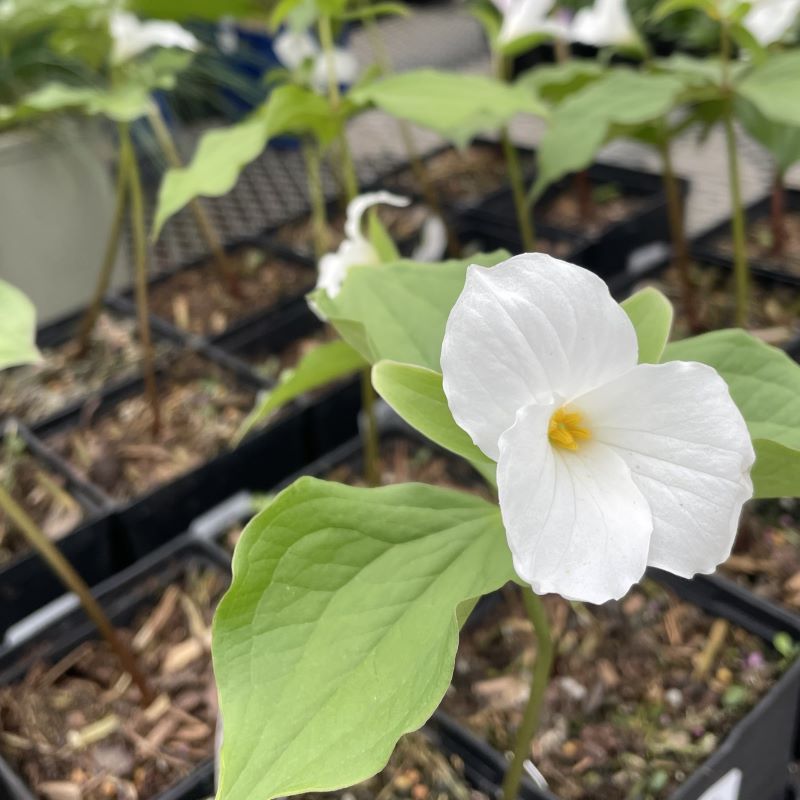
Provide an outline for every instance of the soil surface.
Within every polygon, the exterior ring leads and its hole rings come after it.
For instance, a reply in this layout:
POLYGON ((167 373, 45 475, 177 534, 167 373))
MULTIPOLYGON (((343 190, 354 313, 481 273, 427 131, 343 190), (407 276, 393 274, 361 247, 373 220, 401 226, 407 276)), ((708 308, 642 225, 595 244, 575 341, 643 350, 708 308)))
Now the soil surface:
POLYGON ((116 500, 128 500, 169 481, 208 461, 227 448, 242 421, 254 404, 255 392, 238 386, 229 373, 212 363, 190 354, 173 363, 159 381, 159 399, 161 411, 161 431, 154 437, 152 431, 152 416, 150 406, 142 392, 120 401, 107 413, 98 413, 69 430, 52 435, 46 442, 80 472, 116 500))
POLYGON ((387 766, 373 778, 341 791, 326 793, 310 793, 297 796, 306 800, 330 800, 335 797, 344 800, 488 800, 488 796, 470 787, 463 775, 463 762, 456 756, 445 756, 429 738, 420 731, 408 735, 400 740, 387 766))
POLYGON ((50 800, 148 800, 190 773, 197 765, 213 757, 217 704, 210 654, 212 612, 228 581, 218 569, 196 567, 167 589, 144 610, 136 615, 130 627, 117 628, 121 637, 133 647, 157 697, 147 709, 140 706, 140 694, 103 640, 88 640, 55 663, 36 663, 19 681, 0 689, 0 751, 38 796, 50 800))
POLYGON ((316 273, 308 267, 281 259, 255 247, 246 247, 232 254, 229 260, 238 278, 239 295, 234 294, 227 283, 212 263, 201 267, 180 270, 163 280, 154 283, 151 288, 151 304, 154 313, 181 329, 195 334, 214 335, 222 333, 234 322, 289 298, 301 295, 312 288, 316 280, 316 273))
MULTIPOLYGON (((800 291, 791 287, 770 284, 754 276, 751 285, 751 332, 768 343, 777 346, 783 346, 800 333, 800 291)), ((735 302, 734 279, 731 271, 720 267, 692 264, 690 274, 703 331, 735 326, 735 302)), ((680 284, 677 271, 670 267, 661 276, 645 281, 640 285, 652 285, 659 289, 670 298, 675 308, 672 338, 677 339, 691 335, 681 299, 680 284)))
MULTIPOLYGON (((500 147, 473 144, 463 150, 449 148, 437 154, 423 159, 424 166, 428 180, 442 202, 472 205, 508 184, 506 163, 500 147)), ((407 168, 393 177, 386 180, 386 186, 392 191, 422 195, 422 189, 411 168, 407 168)), ((520 159, 524 172, 529 173, 533 165, 533 158, 529 155, 520 154, 520 159)))
MULTIPOLYGON (((800 211, 787 211, 784 218, 785 242, 782 254, 775 254, 773 247, 774 238, 769 219, 759 219, 748 225, 747 232, 748 257, 770 269, 800 277, 800 211)), ((726 233, 712 243, 720 252, 732 258, 734 250, 731 235, 726 233)))
MULTIPOLYGON (((463 231, 460 237, 463 244, 462 257, 467 258, 471 255, 482 253, 496 249, 503 248, 512 252, 523 249, 520 240, 516 227, 511 229, 511 237, 506 241, 502 234, 502 228, 490 232, 495 235, 503 238, 488 245, 484 239, 482 239, 480 233, 474 233, 470 230, 463 231)), ((563 239, 551 239, 541 235, 536 237, 535 246, 535 251, 546 253, 556 258, 567 259, 576 247, 576 242, 567 238, 563 239)))
MULTIPOLYGON (((75 340, 71 339, 56 347, 42 349, 43 362, 37 365, 17 367, 0 372, 0 416, 12 415, 28 423, 34 423, 59 411, 69 404, 99 391, 110 382, 133 377, 139 367, 141 355, 134 319, 104 312, 98 318, 87 354, 79 355, 75 340)), ((173 348, 171 344, 155 337, 157 355, 161 355, 173 348)))
MULTIPOLYGON (((0 482, 3 486, 31 517, 44 534, 54 541, 72 531, 84 518, 85 512, 81 505, 66 489, 67 482, 64 477, 53 472, 27 451, 24 443, 20 437, 7 433, 0 441, 0 482)), ((0 566, 31 549, 25 537, 10 521, 7 515, 0 513, 0 566)))
POLYGON ((721 573, 750 589, 754 594, 800 613, 800 504, 795 498, 786 500, 752 501, 746 505, 741 519, 733 554, 720 568, 721 573))
MULTIPOLYGON (((546 599, 557 651, 554 674, 546 694, 541 723, 531 751, 532 761, 548 782, 550 790, 563 800, 665 798, 714 751, 721 740, 778 678, 787 665, 760 639, 683 602, 648 580, 621 600, 597 607, 568 602, 550 595, 546 599)), ((536 650, 532 629, 523 609, 518 588, 508 586, 501 599, 477 624, 462 633, 453 683, 443 703, 443 708, 501 751, 510 751, 526 702, 536 650)))
POLYGON ((613 184, 593 184, 591 190, 591 204, 589 216, 584 213, 573 185, 564 189, 537 210, 537 222, 592 238, 597 237, 614 224, 629 218, 642 206, 646 199, 640 196, 623 194, 621 189, 613 184))
MULTIPOLYGON (((395 243, 398 247, 419 233, 430 212, 423 204, 413 203, 406 207, 398 207, 381 204, 375 206, 378 216, 395 243)), ((275 240, 304 257, 314 257, 314 242, 311 216, 281 226, 274 234, 275 240)), ((344 237, 345 214, 340 212, 328 221, 328 241, 327 252, 336 250, 344 237)), ((367 228, 366 214, 362 221, 362 230, 366 232, 367 228)))

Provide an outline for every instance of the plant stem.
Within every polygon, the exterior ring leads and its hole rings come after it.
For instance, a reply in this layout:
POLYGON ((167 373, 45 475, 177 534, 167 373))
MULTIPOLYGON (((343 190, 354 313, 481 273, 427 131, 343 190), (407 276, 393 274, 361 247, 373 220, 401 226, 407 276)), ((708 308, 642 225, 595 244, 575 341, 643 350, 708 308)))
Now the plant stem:
MULTIPOLYGON (((318 32, 326 62, 326 68, 328 84, 328 98, 333 116, 339 116, 341 112, 341 100, 335 66, 334 45, 331 18, 327 15, 321 15, 318 22, 318 32)), ((347 139, 344 120, 342 120, 342 131, 339 138, 342 173, 346 197, 348 202, 358 195, 358 181, 352 156, 347 139)))
POLYGON ((361 371, 361 393, 362 407, 366 421, 363 438, 364 477, 369 486, 376 486, 380 484, 379 454, 379 438, 375 410, 376 396, 371 381, 371 372, 368 368, 361 371))
POLYGON ((77 335, 78 349, 78 355, 82 356, 86 354, 89 348, 90 338, 97 320, 102 310, 103 301, 108 290, 116 259, 119 249, 119 245, 126 208, 129 176, 127 167, 120 158, 118 166, 115 193, 115 203, 112 224, 107 241, 100 272, 91 302, 81 321, 77 335))
MULTIPOLYGON (((190 201, 189 205, 201 234, 210 250, 213 256, 216 268, 225 283, 230 294, 237 297, 241 297, 241 290, 236 269, 225 252, 221 239, 204 206, 199 198, 195 197, 190 201)), ((171 167, 180 168, 184 166, 174 140, 157 104, 151 101, 148 105, 148 119, 159 145, 171 167)))
POLYGON ((780 257, 784 255, 786 246, 785 207, 785 189, 782 173, 776 169, 771 194, 770 210, 771 230, 772 235, 771 256, 780 257))
POLYGON ((328 238, 326 206, 321 176, 321 157, 316 142, 310 140, 304 144, 303 151, 307 175, 309 195, 311 206, 313 240, 315 257, 318 262, 328 250, 328 238))
POLYGON ((151 334, 149 317, 147 261, 145 224, 141 182, 128 124, 120 122, 120 157, 126 160, 130 176, 129 189, 130 195, 131 226, 133 234, 135 269, 135 290, 137 313, 143 357, 143 371, 145 391, 152 413, 152 435, 157 436, 161 426, 161 418, 155 373, 155 360, 151 334))
POLYGON ((664 184, 667 203, 668 219, 672 244, 674 263, 679 279, 682 302, 691 333, 698 333, 701 328, 698 315, 696 299, 690 276, 690 256, 685 231, 683 202, 672 162, 670 143, 667 133, 659 144, 662 161, 662 179, 664 184))
POLYGON ((12 522, 23 534, 32 548, 40 555, 65 586, 77 596, 87 615, 97 627, 99 631, 119 660, 124 670, 128 672, 140 691, 143 706, 148 706, 156 698, 139 666, 133 653, 120 639, 114 627, 84 581, 58 549, 39 528, 27 513, 13 498, 6 488, 0 484, 0 506, 12 522))
POLYGON ((519 230, 524 250, 532 253, 536 247, 536 240, 533 216, 533 206, 529 209, 525 194, 524 180, 521 169, 517 150, 511 141, 507 126, 503 126, 501 130, 501 141, 511 186, 519 230))
POLYGON ((530 756, 531 744, 538 725, 544 694, 548 684, 552 667, 554 650, 547 613, 541 598, 533 593, 529 587, 524 587, 523 597, 528 615, 533 625, 537 643, 536 658, 529 697, 516 738, 513 759, 503 780, 502 791, 503 800, 517 800, 525 763, 530 756))
POLYGON ((749 270, 745 232, 744 210, 742 205, 739 166, 734 125, 733 94, 730 78, 730 50, 731 46, 728 20, 723 20, 721 30, 721 57, 723 84, 722 88, 724 104, 723 121, 725 133, 732 212, 732 232, 734 251, 734 268, 736 311, 736 324, 741 327, 747 327, 749 315, 749 270))
POLYGON ((593 220, 596 214, 595 206, 592 197, 592 190, 588 172, 587 170, 580 170, 573 175, 573 186, 576 196, 579 212, 583 219, 589 221, 593 220))

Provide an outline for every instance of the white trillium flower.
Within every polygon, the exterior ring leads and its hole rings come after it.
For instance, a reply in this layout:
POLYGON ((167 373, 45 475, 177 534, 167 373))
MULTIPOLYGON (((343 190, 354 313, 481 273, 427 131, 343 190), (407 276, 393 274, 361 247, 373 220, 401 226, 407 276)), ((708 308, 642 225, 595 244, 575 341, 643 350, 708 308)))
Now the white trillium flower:
POLYGON ((638 365, 637 333, 623 309, 612 299, 604 282, 591 272, 542 254, 523 254, 490 269, 471 265, 463 290, 448 319, 441 357, 445 393, 455 420, 487 456, 496 460, 500 507, 516 572, 539 594, 555 592, 569 599, 598 603, 623 596, 650 564, 684 577, 710 572, 730 554, 742 505, 753 494, 749 472, 755 457, 747 427, 722 378, 709 366, 688 361, 638 365))
POLYGON ((493 0, 494 4, 503 15, 503 20, 498 39, 501 44, 507 44, 523 37, 535 34, 541 34, 561 38, 567 37, 568 27, 561 20, 550 16, 556 0, 493 0))
POLYGON ((362 219, 365 212, 373 206, 381 203, 398 207, 404 207, 410 204, 410 199, 384 191, 359 195, 348 204, 346 221, 344 226, 345 238, 335 253, 328 253, 321 258, 318 267, 318 276, 317 287, 325 290, 331 298, 335 297, 339 292, 346 276, 351 267, 359 265, 370 266, 380 264, 380 256, 362 231, 362 219))
POLYGON ((109 28, 112 40, 111 59, 113 63, 122 63, 133 58, 152 47, 176 48, 194 52, 199 49, 200 43, 193 34, 174 22, 156 20, 142 21, 132 13, 117 11, 111 15, 109 28))
POLYGON ((639 39, 631 20, 626 4, 626 0, 595 0, 593 7, 579 9, 572 22, 569 37, 572 41, 596 47, 619 46, 634 43, 639 39))
POLYGON ((288 70, 296 70, 307 60, 315 58, 319 55, 320 49, 315 39, 306 31, 296 31, 288 29, 280 33, 273 41, 273 49, 277 57, 288 70))
MULTIPOLYGON (((285 30, 273 41, 273 50, 283 65, 293 72, 308 60, 313 60, 311 72, 311 86, 320 93, 328 90, 328 58, 308 31, 285 30)), ((333 51, 333 70, 338 84, 350 85, 355 82, 358 75, 358 63, 354 53, 336 46, 333 51)))
POLYGON ((741 23, 763 47, 782 39, 791 29, 800 13, 800 0, 755 0, 741 23))

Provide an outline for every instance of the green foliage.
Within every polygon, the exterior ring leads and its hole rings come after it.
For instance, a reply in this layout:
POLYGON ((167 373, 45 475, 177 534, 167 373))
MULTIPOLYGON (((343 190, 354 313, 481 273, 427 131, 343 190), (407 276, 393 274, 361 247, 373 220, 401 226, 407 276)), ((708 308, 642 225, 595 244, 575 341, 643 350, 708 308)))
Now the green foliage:
POLYGON ((773 54, 762 63, 751 71, 738 83, 737 90, 740 95, 752 103, 765 118, 780 124, 796 127, 800 127, 800 89, 800 50, 791 50, 773 54))
POLYGON ((540 99, 549 105, 558 105, 562 101, 601 77, 605 74, 605 70, 601 64, 593 60, 573 59, 564 63, 539 65, 521 74, 517 80, 517 84, 529 87, 540 99))
POLYGON ((129 9, 138 16, 152 18, 159 18, 183 22, 201 19, 214 21, 224 17, 234 17, 240 19, 258 16, 263 10, 263 5, 257 0, 129 0, 129 9))
POLYGON ((371 208, 368 212, 368 226, 367 237, 377 253, 382 264, 400 260, 401 256, 391 236, 381 221, 376 208, 371 208))
POLYGON ((225 194, 233 188, 243 168, 260 154, 271 138, 283 134, 311 134, 324 144, 332 140, 341 128, 341 120, 332 116, 326 99, 309 89, 293 85, 286 85, 274 90, 266 102, 242 122, 225 128, 211 131, 204 135, 192 160, 186 167, 169 170, 162 181, 154 223, 154 233, 156 237, 166 221, 193 199, 199 196, 217 197, 225 194))
POLYGON ((532 200, 539 197, 550 184, 569 173, 587 168, 592 162, 597 152, 617 126, 630 126, 641 125, 665 117, 675 105, 684 86, 682 81, 671 75, 641 74, 623 67, 609 71, 605 77, 590 84, 564 100, 552 114, 549 127, 539 146, 539 172, 531 193, 532 200))
POLYGON ((782 124, 768 119, 749 101, 742 97, 737 97, 735 101, 735 115, 750 135, 770 152, 774 159, 778 173, 783 174, 794 164, 800 161, 800 127, 782 124))
POLYGON ((0 370, 10 367, 24 364, 35 363, 40 360, 41 356, 36 346, 36 314, 34 306, 23 292, 7 282, 0 280, 0 370))
POLYGON ((372 368, 372 381, 376 390, 391 407, 409 424, 436 444, 470 461, 490 482, 494 483, 495 465, 472 441, 466 432, 454 422, 443 390, 441 373, 422 367, 389 361, 380 361, 372 368))
POLYGON ((657 289, 649 287, 635 293, 620 304, 631 320, 636 331, 639 349, 639 363, 658 363, 668 342, 673 318, 673 307, 669 300, 657 289))
POLYGON ((352 21, 373 18, 390 15, 399 16, 409 16, 410 12, 407 6, 399 2, 376 2, 363 7, 351 9, 338 14, 337 19, 341 21, 352 21))
POLYGON ((295 399, 308 392, 327 385, 336 380, 352 375, 367 366, 362 356, 343 340, 335 340, 320 345, 306 353, 294 368, 283 372, 276 387, 263 396, 245 420, 237 434, 237 441, 241 440, 248 432, 295 399))
POLYGON ((458 638, 457 610, 466 601, 500 587, 514 575, 498 508, 474 496, 416 483, 364 490, 303 477, 286 490, 247 526, 233 556, 233 584, 218 607, 213 630, 214 665, 225 727, 218 797, 224 800, 264 800, 311 790, 332 790, 368 778, 385 764, 399 737, 418 728, 432 714, 451 681, 458 638))
POLYGON ((494 253, 477 255, 467 260, 452 260, 433 265, 404 261, 383 265, 379 268, 357 266, 350 269, 340 291, 334 299, 323 290, 316 290, 309 295, 310 300, 347 341, 370 363, 389 360, 426 367, 438 371, 441 347, 446 322, 451 309, 464 286, 467 267, 473 262, 488 267, 509 257, 503 250, 494 253))
POLYGON ((702 12, 709 17, 713 19, 718 19, 718 14, 717 5, 714 0, 662 0, 654 9, 652 14, 654 21, 660 21, 677 12, 688 10, 697 10, 702 12))
POLYGON ((509 85, 485 76, 420 69, 389 76, 351 90, 349 97, 359 105, 372 104, 392 115, 430 129, 458 146, 464 146, 478 134, 499 129, 516 114, 522 112, 545 116, 546 110, 528 87, 521 85, 509 85))
POLYGON ((800 366, 782 351, 767 345, 740 329, 718 331, 668 344, 661 361, 678 360, 700 361, 715 368, 728 384, 732 397, 745 419, 752 438, 757 458, 752 474, 756 497, 800 496, 800 366))

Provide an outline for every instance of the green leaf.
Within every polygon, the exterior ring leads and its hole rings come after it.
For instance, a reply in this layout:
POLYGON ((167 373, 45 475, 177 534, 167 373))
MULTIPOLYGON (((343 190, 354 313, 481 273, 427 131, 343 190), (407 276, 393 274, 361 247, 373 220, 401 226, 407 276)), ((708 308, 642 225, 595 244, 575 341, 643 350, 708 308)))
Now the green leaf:
POLYGON ((711 18, 718 19, 718 12, 714 0, 662 0, 655 8, 652 13, 652 18, 654 22, 659 22, 674 13, 686 10, 697 10, 701 11, 711 18))
POLYGON ((673 317, 673 307, 668 298, 655 288, 648 287, 639 291, 621 303, 623 309, 629 317, 635 328, 639 347, 639 363, 659 363, 669 338, 673 317))
POLYGON ((443 389, 441 373, 422 367, 390 361, 380 361, 372 368, 372 382, 378 393, 405 421, 436 444, 468 460, 494 484, 495 464, 474 444, 469 436, 454 420, 443 389))
POLYGON ((362 356, 346 342, 338 339, 319 345, 305 354, 295 368, 283 371, 276 387, 267 393, 243 422, 236 436, 237 443, 254 427, 265 421, 276 412, 298 397, 308 392, 355 373, 367 366, 362 356))
POLYGON ((223 17, 233 17, 239 19, 257 16, 263 9, 260 3, 256 0, 133 0, 127 4, 131 11, 142 17, 167 19, 181 22, 200 19, 211 20, 218 20, 223 17))
POLYGON ((550 105, 558 105, 566 98, 603 76, 606 70, 596 61, 573 59, 564 63, 539 65, 521 74, 517 79, 517 84, 526 86, 533 90, 538 97, 550 105))
POLYGON ((358 104, 372 104, 392 115, 420 125, 434 131, 458 146, 464 146, 478 134, 498 129, 519 112, 541 115, 548 113, 528 87, 509 85, 485 76, 460 73, 449 73, 428 69, 420 69, 392 75, 351 90, 349 97, 358 104))
POLYGON ((331 140, 340 128, 340 121, 332 117, 326 98, 300 86, 288 85, 274 90, 266 102, 245 120, 229 127, 210 131, 204 135, 190 164, 182 168, 169 170, 161 183, 152 236, 156 237, 167 220, 197 196, 218 197, 230 191, 236 183, 243 168, 261 154, 271 138, 285 133, 298 134, 312 133, 323 143, 331 140))
POLYGON ((387 761, 396 742, 404 733, 418 729, 434 711, 451 681, 458 639, 457 609, 464 602, 498 588, 514 576, 498 508, 474 496, 417 483, 372 489, 354 488, 305 477, 288 488, 247 526, 233 556, 233 583, 218 607, 213 628, 214 665, 225 727, 218 798, 222 800, 264 800, 309 791, 327 791, 351 785, 377 772, 387 761))
POLYGON ((738 119, 750 135, 763 146, 769 150, 775 161, 778 172, 782 175, 794 164, 800 161, 800 127, 787 125, 767 119, 754 104, 739 95, 735 100, 735 112, 738 119))
POLYGON ((553 112, 549 126, 540 144, 538 153, 539 173, 531 193, 532 198, 539 197, 549 185, 566 174, 589 167, 615 125, 629 126, 641 124, 664 117, 673 108, 685 84, 677 78, 669 75, 641 74, 626 68, 618 68, 569 97, 553 112))
POLYGON ((662 361, 677 360, 698 361, 714 367, 728 384, 733 399, 744 417, 752 438, 757 458, 752 474, 756 497, 800 496, 800 366, 785 353, 758 340, 739 329, 717 331, 672 343, 666 347, 662 361))
POLYGON ((401 256, 391 236, 381 221, 376 208, 371 208, 368 213, 368 239, 379 255, 381 263, 387 263, 400 260, 401 256))
POLYGON ((464 286, 467 267, 473 263, 489 267, 509 257, 503 250, 495 253, 476 255, 466 260, 451 260, 429 265, 405 260, 376 267, 357 266, 350 269, 340 291, 333 299, 323 290, 315 290, 308 298, 349 343, 370 363, 386 359, 438 370, 441 347, 446 322, 451 309, 464 286))
POLYGON ((800 96, 800 50, 792 50, 772 54, 759 66, 755 68, 740 81, 737 88, 738 93, 752 103, 767 119, 790 126, 800 127, 800 104, 797 100, 800 96))
POLYGON ((25 294, 12 285, 0 279, 0 369, 25 364, 35 363, 41 360, 41 355, 36 346, 36 314, 34 306, 25 294))

